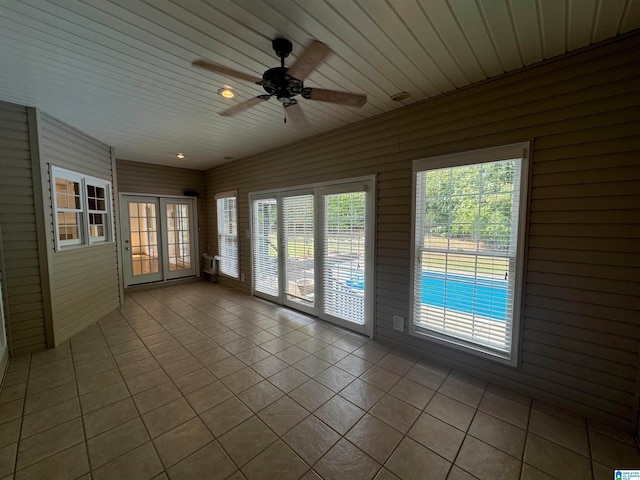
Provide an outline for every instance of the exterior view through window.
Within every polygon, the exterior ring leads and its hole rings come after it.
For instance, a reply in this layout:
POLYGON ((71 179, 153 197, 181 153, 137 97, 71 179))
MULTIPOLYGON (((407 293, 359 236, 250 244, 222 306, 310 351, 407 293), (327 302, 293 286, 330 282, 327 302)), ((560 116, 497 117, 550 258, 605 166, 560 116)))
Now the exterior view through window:
POLYGON ((251 194, 253 290, 254 294, 319 317, 350 329, 367 334, 371 331, 372 253, 372 235, 373 179, 366 178, 316 186, 299 187, 273 192, 251 194))
POLYGON ((415 184, 415 255, 413 285, 413 334, 424 335, 514 364, 519 311, 521 268, 521 242, 526 190, 527 144, 519 144, 416 161, 414 166, 415 184))

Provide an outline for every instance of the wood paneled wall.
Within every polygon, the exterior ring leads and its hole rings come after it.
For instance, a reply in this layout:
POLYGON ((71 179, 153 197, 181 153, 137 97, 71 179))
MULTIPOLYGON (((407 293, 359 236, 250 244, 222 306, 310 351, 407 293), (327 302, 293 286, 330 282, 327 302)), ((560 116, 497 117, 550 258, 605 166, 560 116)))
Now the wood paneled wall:
POLYGON ((6 267, 7 310, 12 350, 15 355, 46 348, 46 331, 45 326, 36 223, 36 216, 28 115, 27 107, 0 102, 0 222, 2 226, 4 255, 6 267))
MULTIPOLYGON (((38 120, 40 133, 39 142, 42 182, 45 210, 44 215, 47 228, 48 255, 50 259, 51 302, 54 343, 58 345, 116 308, 120 305, 120 290, 116 242, 88 247, 68 248, 58 252, 54 251, 54 232, 51 184, 49 173, 50 166, 53 165, 113 182, 113 169, 110 147, 63 123, 41 112, 38 120)), ((115 198, 111 198, 113 206, 115 198)))
POLYGON ((377 175, 375 274, 376 278, 375 335, 379 341, 407 349, 425 357, 629 430, 634 426, 637 401, 636 383, 640 329, 640 36, 636 34, 393 112, 305 141, 211 169, 207 174, 209 244, 217 247, 215 192, 239 190, 240 266, 247 283, 220 280, 250 290, 250 242, 244 237, 249 228, 249 192, 373 174, 377 175), (409 317, 411 248, 411 168, 413 159, 533 139, 523 317, 519 367, 515 368, 498 364, 392 330, 393 314, 409 317))

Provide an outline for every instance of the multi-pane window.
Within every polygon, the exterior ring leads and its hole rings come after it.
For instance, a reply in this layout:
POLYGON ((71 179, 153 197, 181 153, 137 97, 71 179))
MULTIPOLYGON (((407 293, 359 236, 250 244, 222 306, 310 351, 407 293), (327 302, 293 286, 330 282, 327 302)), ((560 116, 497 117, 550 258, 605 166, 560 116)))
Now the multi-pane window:
POLYGON ((234 278, 239 278, 238 243, 237 204, 237 195, 235 191, 216 194, 217 210, 218 243, 220 261, 219 268, 221 274, 234 278))
POLYGON ((413 319, 412 332, 511 363, 515 363, 520 299, 520 281, 522 274, 522 245, 528 144, 519 144, 415 161, 414 167, 415 183, 415 237, 413 291, 413 319))
POLYGON ((56 177, 55 180, 56 218, 58 229, 58 241, 60 246, 80 244, 83 242, 82 229, 83 231, 82 218, 82 199, 81 195, 82 181, 81 177, 67 174, 66 178, 56 177))
POLYGON ((56 235, 56 249, 72 245, 89 245, 110 240, 111 230, 111 221, 110 204, 111 184, 107 181, 91 177, 57 167, 51 167, 51 173, 52 185, 54 185, 53 205, 54 213, 54 224, 56 235))
POLYGON ((92 241, 102 241, 106 240, 108 210, 107 209, 106 187, 87 184, 88 215, 89 219, 89 236, 92 241))

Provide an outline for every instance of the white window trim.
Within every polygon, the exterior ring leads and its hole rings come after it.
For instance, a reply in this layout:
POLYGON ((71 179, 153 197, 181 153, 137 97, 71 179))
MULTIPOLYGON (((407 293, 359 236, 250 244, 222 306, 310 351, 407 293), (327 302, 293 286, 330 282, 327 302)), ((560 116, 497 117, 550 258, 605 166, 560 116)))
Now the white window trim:
POLYGON ((412 262, 410 282, 410 298, 409 335, 430 341, 511 366, 516 366, 519 360, 520 330, 522 311, 522 301, 526 231, 526 217, 528 202, 529 158, 531 146, 530 142, 518 143, 420 159, 413 162, 412 177, 411 254, 412 262), (512 332, 510 350, 507 355, 484 346, 416 326, 414 322, 416 261, 416 196, 417 192, 416 181, 418 172, 443 168, 504 160, 517 157, 522 158, 519 197, 519 212, 517 236, 516 273, 513 296, 512 332))
POLYGON ((55 252, 65 251, 72 248, 78 248, 96 245, 100 245, 114 242, 114 220, 112 208, 112 189, 110 181, 94 177, 52 165, 50 169, 50 177, 52 204, 52 211, 55 239, 54 237, 55 252), (59 234, 58 213, 70 210, 57 207, 56 178, 80 182, 80 190, 81 208, 71 210, 79 212, 81 219, 79 227, 79 239, 69 240, 60 240, 59 234), (89 210, 87 189, 88 185, 105 189, 105 211, 99 211, 89 210), (90 237, 89 213, 97 213, 106 214, 104 237, 90 237))
POLYGON ((239 241, 240 235, 239 235, 238 212, 238 193, 236 189, 232 191, 220 192, 215 195, 216 205, 217 228, 218 232, 218 255, 220 255, 219 274, 229 278, 232 278, 236 280, 240 279, 239 241), (228 237, 232 238, 235 236, 228 234, 220 233, 220 221, 218 205, 218 200, 224 199, 227 198, 235 198, 236 202, 235 216, 236 232, 235 238, 236 242, 236 269, 237 275, 235 276, 229 274, 222 271, 223 260, 221 248, 222 244, 221 240, 228 237))

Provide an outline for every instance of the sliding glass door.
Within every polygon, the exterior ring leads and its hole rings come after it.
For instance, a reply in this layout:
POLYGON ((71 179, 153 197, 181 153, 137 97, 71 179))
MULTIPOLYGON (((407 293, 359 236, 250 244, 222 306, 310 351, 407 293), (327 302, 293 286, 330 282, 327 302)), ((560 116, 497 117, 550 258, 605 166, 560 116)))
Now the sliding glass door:
POLYGON ((372 179, 284 191, 262 195, 251 195, 253 289, 254 294, 363 333, 370 333, 372 286, 372 179))

